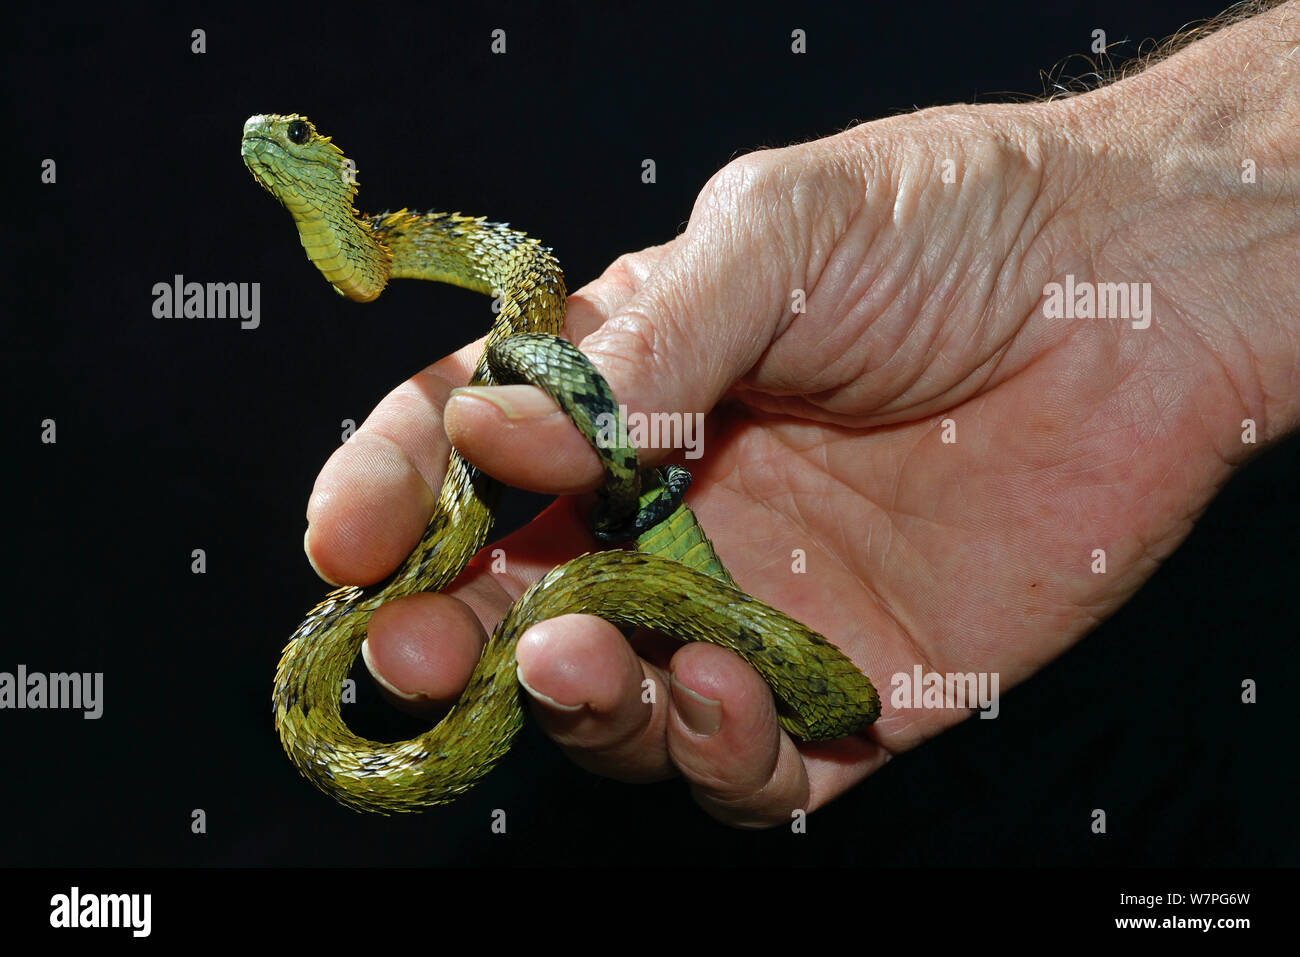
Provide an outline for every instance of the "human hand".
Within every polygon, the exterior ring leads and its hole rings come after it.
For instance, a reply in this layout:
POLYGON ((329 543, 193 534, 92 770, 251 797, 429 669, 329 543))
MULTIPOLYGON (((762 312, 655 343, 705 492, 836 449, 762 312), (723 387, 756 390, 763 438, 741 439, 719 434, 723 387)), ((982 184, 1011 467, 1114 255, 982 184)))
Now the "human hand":
MULTIPOLYGON (((1296 426, 1297 344, 1297 145, 1283 118, 1296 115, 1296 76, 1277 63, 1300 39, 1279 12, 1224 31, 1134 78, 1077 99, 1029 106, 948 107, 869 124, 811 144, 753 154, 728 165, 704 188, 685 233, 665 245, 624 257, 570 300, 566 334, 586 351, 631 412, 710 412, 709 429, 689 500, 741 587, 831 638, 881 687, 884 715, 861 737, 798 747, 778 729, 769 692, 743 661, 708 645, 668 649, 646 638, 635 654, 612 625, 576 615, 538 625, 520 640, 518 662, 542 726, 584 767, 628 781, 684 774, 705 810, 734 825, 769 825, 824 804, 900 752, 964 718, 969 711, 892 708, 888 678, 895 674, 997 672, 1002 690, 1026 678, 1117 608, 1176 546, 1249 447, 1241 442, 1243 419, 1254 419, 1264 442, 1296 426), (1150 320, 1048 318, 1043 289, 1070 274, 1074 283, 1149 282, 1150 320), (1246 156, 1264 171, 1254 185, 1239 181, 1246 156), (641 702, 645 678, 672 692, 641 702), (1106 573, 1093 573, 1095 548, 1106 550, 1106 573), (806 574, 791 570, 794 550, 806 553, 806 574), (1224 78, 1249 84, 1247 99, 1224 78)), ((537 391, 517 386, 447 397, 468 378, 481 341, 436 364, 391 394, 323 470, 310 506, 309 555, 329 579, 363 584, 384 577, 419 539, 446 461, 442 428, 467 458, 507 483, 559 494, 592 490, 603 478, 591 448, 537 391)), ((472 566, 449 592, 394 601, 372 617, 366 659, 389 686, 437 703, 454 699, 477 658, 484 632, 541 573, 592 545, 581 509, 565 499, 504 543, 508 573, 472 566)))

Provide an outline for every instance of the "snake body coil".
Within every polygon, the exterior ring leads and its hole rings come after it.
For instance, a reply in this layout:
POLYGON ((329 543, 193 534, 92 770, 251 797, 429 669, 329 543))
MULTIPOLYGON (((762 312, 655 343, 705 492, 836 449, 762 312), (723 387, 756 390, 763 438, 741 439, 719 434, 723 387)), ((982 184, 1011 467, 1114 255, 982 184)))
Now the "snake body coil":
POLYGON ((502 306, 470 383, 481 385, 526 382, 544 388, 591 441, 611 478, 603 491, 596 532, 630 527, 639 552, 611 551, 582 556, 556 568, 524 594, 493 633, 459 701, 438 725, 413 740, 388 745, 359 738, 346 727, 340 715, 340 689, 359 651, 370 616, 384 602, 420 591, 439 591, 451 583, 487 539, 499 485, 452 451, 438 501, 420 542, 394 574, 379 586, 338 588, 308 614, 284 650, 273 689, 276 725, 286 751, 305 777, 345 805, 382 813, 414 810, 452 800, 482 778, 508 750, 524 719, 515 674, 515 642, 537 621, 575 612, 592 613, 618 624, 649 627, 685 640, 710 641, 736 651, 760 672, 776 694, 781 725, 804 740, 825 740, 854 733, 876 718, 880 707, 874 687, 842 653, 818 634, 737 589, 680 497, 682 472, 638 471, 635 449, 603 448, 594 441, 596 414, 618 412, 607 386, 578 350, 559 337, 567 297, 561 270, 547 248, 505 225, 453 213, 357 215, 351 163, 304 116, 258 115, 246 121, 241 152, 251 172, 292 214, 308 256, 342 295, 361 302, 376 299, 390 278, 427 278, 502 297, 502 306))

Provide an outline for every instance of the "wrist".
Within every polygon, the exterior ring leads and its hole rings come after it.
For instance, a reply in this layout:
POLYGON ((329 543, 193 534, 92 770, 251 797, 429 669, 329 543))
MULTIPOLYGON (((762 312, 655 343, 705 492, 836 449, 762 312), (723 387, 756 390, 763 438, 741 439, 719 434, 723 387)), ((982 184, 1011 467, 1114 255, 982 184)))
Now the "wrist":
POLYGON ((1273 440, 1300 426, 1300 274, 1300 94, 1300 3, 1292 2, 1223 28, 1136 75, 1094 92, 1037 106, 1037 116, 1072 194, 1067 204, 1088 266, 1100 281, 1151 282, 1156 302, 1154 320, 1168 334, 1190 333, 1231 382, 1246 416, 1256 420, 1261 441, 1273 440))

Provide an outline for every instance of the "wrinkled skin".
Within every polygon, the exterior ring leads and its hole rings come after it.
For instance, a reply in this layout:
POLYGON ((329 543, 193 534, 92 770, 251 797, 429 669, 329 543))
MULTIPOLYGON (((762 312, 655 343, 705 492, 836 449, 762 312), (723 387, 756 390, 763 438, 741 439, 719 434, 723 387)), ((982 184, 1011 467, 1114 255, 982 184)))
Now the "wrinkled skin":
MULTIPOLYGON (((997 671, 1003 692, 1061 653, 1128 599, 1180 542, 1233 469, 1260 447, 1242 444, 1242 420, 1256 421, 1261 445, 1296 428, 1300 349, 1294 304, 1300 300, 1300 143, 1282 119, 1300 114, 1300 65, 1284 57, 1300 40, 1292 5, 1219 33, 1140 75, 1076 99, 1024 106, 946 107, 868 124, 811 144, 747 155, 723 168, 702 190, 685 232, 667 244, 624 256, 570 299, 567 329, 632 411, 708 411, 709 429, 690 500, 740 586, 834 640, 882 689, 884 716, 858 739, 797 748, 777 727, 768 690, 744 662, 717 648, 639 641, 640 658, 612 625, 579 616, 542 623, 521 639, 517 658, 539 722, 580 765, 626 781, 684 775, 705 811, 734 826, 769 826, 830 801, 890 759, 969 715, 968 711, 891 708, 888 679, 895 673, 997 671), (1069 274, 1079 281, 1150 282, 1153 300, 1150 329, 1123 321, 1046 319, 1043 287, 1069 274), (1254 186, 1240 183, 1241 157, 1254 157, 1265 173, 1254 186), (671 692, 642 703, 644 678, 671 692), (1093 549, 1106 550, 1106 574, 1093 574, 1093 549), (806 553, 806 574, 791 573, 794 549, 806 553), (806 292, 806 311, 791 313, 793 290, 806 292), (942 442, 944 419, 954 423, 956 443, 942 442)), ((601 480, 595 455, 549 401, 524 386, 457 394, 482 346, 473 343, 397 388, 325 466, 309 504, 308 554, 324 577, 343 584, 380 580, 418 540, 445 467, 448 437, 467 458, 508 483, 557 494, 592 490, 601 480)), ((504 543, 508 573, 490 573, 486 556, 445 595, 410 598, 376 612, 365 653, 372 672, 416 709, 433 709, 459 692, 488 630, 533 579, 591 545, 580 505, 565 499, 504 543)))

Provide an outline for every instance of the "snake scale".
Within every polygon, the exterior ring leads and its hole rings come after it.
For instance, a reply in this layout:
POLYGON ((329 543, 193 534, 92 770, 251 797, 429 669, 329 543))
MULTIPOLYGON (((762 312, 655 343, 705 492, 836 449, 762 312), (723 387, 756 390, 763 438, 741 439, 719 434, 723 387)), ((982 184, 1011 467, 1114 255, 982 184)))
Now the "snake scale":
POLYGON ((240 153, 255 178, 291 213, 308 256, 341 295, 360 302, 375 299, 392 277, 436 280, 497 296, 502 304, 470 382, 481 385, 527 382, 545 390, 596 448, 609 476, 592 519, 596 535, 608 541, 631 540, 636 550, 611 550, 585 555, 557 567, 526 591, 492 634, 460 699, 436 727, 407 742, 385 743, 366 740, 349 731, 340 714, 341 687, 359 651, 372 612, 385 602, 421 591, 439 591, 450 584, 487 540, 500 485, 452 451, 440 495, 421 540, 395 573, 379 585, 337 588, 309 613, 286 646, 276 673, 273 700, 276 727, 287 754, 308 779, 345 806, 382 813, 412 811, 453 800, 487 774, 508 750, 524 719, 513 654, 517 638, 533 623, 568 613, 592 613, 619 625, 648 627, 685 641, 707 641, 732 649, 757 669, 775 693, 781 727, 803 740, 827 740, 856 733, 878 717, 880 701, 870 680, 826 639, 737 588, 681 497, 690 476, 677 467, 639 471, 635 449, 597 442, 597 416, 619 412, 607 385, 577 349, 561 337, 566 295, 562 272, 549 249, 506 225, 453 213, 397 212, 363 216, 355 211, 355 166, 303 115, 253 115, 244 126, 240 153))

